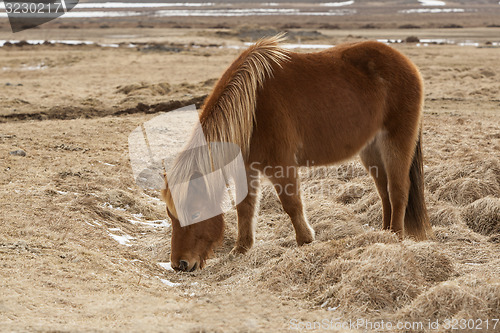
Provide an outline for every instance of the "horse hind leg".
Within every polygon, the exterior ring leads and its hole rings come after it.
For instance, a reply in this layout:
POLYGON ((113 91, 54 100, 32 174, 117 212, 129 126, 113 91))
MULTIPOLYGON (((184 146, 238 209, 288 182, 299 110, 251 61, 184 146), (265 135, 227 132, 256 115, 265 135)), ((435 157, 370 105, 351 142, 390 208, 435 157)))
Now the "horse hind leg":
POLYGON ((314 241, 315 235, 313 228, 309 224, 305 215, 301 198, 299 177, 296 173, 296 168, 293 168, 295 171, 282 177, 268 177, 273 184, 282 204, 283 208, 290 218, 294 227, 296 235, 296 241, 299 246, 314 241))
POLYGON ((394 231, 401 239, 404 235, 404 225, 405 213, 408 202, 410 187, 410 177, 409 177, 416 140, 416 134, 411 136, 411 133, 400 131, 395 131, 395 133, 386 133, 381 136, 378 146, 381 152, 381 156, 387 177, 387 184, 389 198, 391 206, 390 230, 394 231))
POLYGON ((360 154, 361 161, 374 180, 378 192, 382 202, 383 222, 383 229, 390 230, 391 220, 391 206, 388 189, 388 183, 387 176, 379 147, 378 146, 377 137, 372 142, 363 149, 360 154))

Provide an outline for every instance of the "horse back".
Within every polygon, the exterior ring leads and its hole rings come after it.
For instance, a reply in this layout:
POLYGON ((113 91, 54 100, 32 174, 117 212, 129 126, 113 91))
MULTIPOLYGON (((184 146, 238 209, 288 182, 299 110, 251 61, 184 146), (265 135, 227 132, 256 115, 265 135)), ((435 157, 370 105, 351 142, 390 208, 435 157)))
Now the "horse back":
POLYGON ((268 79, 257 95, 256 124, 252 140, 258 147, 269 147, 259 149, 262 155, 256 159, 269 158, 269 154, 273 154, 277 162, 284 159, 290 164, 329 164, 349 158, 360 150, 381 130, 400 125, 406 121, 413 123, 419 117, 422 94, 422 83, 417 69, 403 54, 384 44, 373 41, 341 45, 318 53, 290 53, 291 60, 274 68, 274 77, 268 79))

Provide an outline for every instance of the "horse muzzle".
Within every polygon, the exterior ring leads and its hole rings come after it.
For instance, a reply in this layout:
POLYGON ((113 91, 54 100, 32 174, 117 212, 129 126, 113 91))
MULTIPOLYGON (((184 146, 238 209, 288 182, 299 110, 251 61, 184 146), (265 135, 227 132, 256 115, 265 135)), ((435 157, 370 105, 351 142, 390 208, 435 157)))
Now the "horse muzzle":
POLYGON ((198 267, 198 263, 196 262, 190 263, 189 261, 185 260, 179 260, 178 265, 174 265, 172 266, 175 270, 180 271, 187 272, 191 272, 195 271, 198 267))

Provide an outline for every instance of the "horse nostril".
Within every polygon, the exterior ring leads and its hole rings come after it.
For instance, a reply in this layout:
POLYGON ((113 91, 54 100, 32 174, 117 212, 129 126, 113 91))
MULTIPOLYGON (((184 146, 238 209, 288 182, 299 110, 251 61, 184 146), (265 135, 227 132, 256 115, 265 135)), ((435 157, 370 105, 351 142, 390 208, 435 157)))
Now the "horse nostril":
POLYGON ((189 263, 188 262, 184 260, 180 260, 179 265, 179 269, 182 271, 186 271, 189 265, 189 263))

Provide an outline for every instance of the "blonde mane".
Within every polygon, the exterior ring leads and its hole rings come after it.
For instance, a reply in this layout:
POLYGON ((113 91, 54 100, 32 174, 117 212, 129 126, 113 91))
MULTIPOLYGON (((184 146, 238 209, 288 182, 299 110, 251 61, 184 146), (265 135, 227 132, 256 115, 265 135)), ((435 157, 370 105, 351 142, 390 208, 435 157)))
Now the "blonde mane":
POLYGON ((239 145, 244 157, 248 157, 248 152, 254 124, 258 88, 263 86, 267 78, 273 77, 273 64, 281 67, 282 63, 290 59, 289 52, 278 45, 285 39, 284 33, 275 36, 262 39, 246 50, 235 62, 217 84, 213 94, 208 99, 200 119, 204 133, 208 142, 229 142, 239 145), (225 83, 225 77, 235 64, 239 66, 232 72, 229 80, 225 83))
MULTIPOLYGON (((240 149, 244 159, 248 158, 255 119, 258 89, 263 87, 266 79, 273 77, 273 66, 279 66, 290 59, 289 52, 278 45, 285 39, 284 34, 279 34, 273 37, 263 38, 243 52, 240 56, 228 69, 217 83, 212 93, 208 98, 200 115, 201 128, 196 127, 184 150, 176 160, 167 176, 169 180, 169 185, 176 184, 175 189, 169 186, 170 191, 165 191, 164 196, 170 211, 176 216, 180 209, 175 209, 172 197, 181 198, 186 198, 188 194, 188 183, 195 172, 199 172, 202 176, 212 172, 223 163, 215 159, 221 159, 225 152, 214 153, 213 147, 196 149, 207 144, 219 142, 236 144, 240 149)), ((206 185, 209 196, 211 200, 218 189, 207 181, 206 185)))

